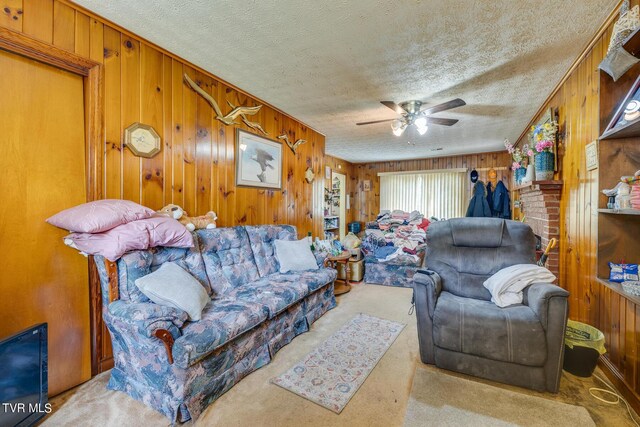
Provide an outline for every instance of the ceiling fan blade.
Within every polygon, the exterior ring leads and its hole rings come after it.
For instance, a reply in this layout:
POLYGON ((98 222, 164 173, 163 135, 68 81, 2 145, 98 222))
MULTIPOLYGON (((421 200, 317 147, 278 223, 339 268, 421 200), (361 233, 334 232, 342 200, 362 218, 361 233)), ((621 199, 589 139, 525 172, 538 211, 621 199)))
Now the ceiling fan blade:
POLYGON ((447 126, 451 126, 457 123, 458 121, 459 120, 455 119, 437 118, 435 117, 427 117, 427 123, 430 124, 442 125, 447 126))
POLYGON ((381 103, 382 104, 396 112, 398 114, 406 114, 407 112, 394 102, 392 101, 380 101, 381 103))
POLYGON ((422 113, 428 115, 447 110, 455 108, 466 105, 466 102, 459 98, 453 100, 422 110, 422 113))
POLYGON ((356 125, 366 125, 380 123, 386 122, 390 122, 398 119, 386 119, 384 120, 380 120, 365 122, 356 123, 356 125))

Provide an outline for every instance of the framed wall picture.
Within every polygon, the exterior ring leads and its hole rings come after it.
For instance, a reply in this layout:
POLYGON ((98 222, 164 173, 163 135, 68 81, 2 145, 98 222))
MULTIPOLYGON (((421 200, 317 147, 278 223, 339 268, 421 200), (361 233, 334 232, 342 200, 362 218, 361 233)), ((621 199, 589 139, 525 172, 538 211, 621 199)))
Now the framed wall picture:
POLYGON ((593 170, 598 168, 598 150, 597 139, 589 144, 588 143, 585 147, 586 167, 588 171, 593 170))
POLYGON ((364 180, 363 183, 363 191, 371 191, 371 181, 369 180, 364 180))
POLYGON ((325 179, 331 179, 332 172, 331 167, 327 165, 326 167, 325 165, 325 179))
POLYGON ((236 129, 236 186, 253 187, 275 189, 282 190, 282 144, 276 141, 239 129, 236 129))

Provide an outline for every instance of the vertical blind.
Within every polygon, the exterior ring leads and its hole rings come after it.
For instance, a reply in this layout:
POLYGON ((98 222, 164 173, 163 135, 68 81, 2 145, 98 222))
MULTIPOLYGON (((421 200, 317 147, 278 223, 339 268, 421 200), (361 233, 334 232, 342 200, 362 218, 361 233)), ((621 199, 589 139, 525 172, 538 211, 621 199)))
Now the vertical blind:
POLYGON ((404 173, 380 173, 380 210, 400 210, 409 211, 417 210, 427 217, 448 218, 462 217, 465 215, 467 200, 467 187, 466 170, 446 170, 404 173))

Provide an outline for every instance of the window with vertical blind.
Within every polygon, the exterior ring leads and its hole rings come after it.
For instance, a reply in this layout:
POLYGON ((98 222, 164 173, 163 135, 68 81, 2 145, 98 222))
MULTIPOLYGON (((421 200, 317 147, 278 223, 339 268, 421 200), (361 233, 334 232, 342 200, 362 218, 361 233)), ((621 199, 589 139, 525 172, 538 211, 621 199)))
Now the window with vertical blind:
POLYGON ((409 211, 417 210, 427 217, 448 218, 462 217, 465 215, 467 200, 467 184, 466 169, 448 169, 442 170, 393 173, 380 173, 380 210, 397 210, 409 211))

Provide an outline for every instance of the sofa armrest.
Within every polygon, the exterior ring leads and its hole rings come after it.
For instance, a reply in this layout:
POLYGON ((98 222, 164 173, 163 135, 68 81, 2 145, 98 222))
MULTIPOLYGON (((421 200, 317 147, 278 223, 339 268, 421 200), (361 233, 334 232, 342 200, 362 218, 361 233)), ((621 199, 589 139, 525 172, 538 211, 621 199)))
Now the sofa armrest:
MULTIPOLYGON (((436 302, 442 288, 440 276, 436 272, 429 270, 418 270, 413 277, 414 286, 414 290, 416 297, 422 294, 422 289, 423 287, 426 294, 426 298, 427 310, 430 318, 433 318, 436 302), (418 287, 422 288, 420 292, 418 292, 418 287)), ((418 302, 416 299, 416 305, 418 302)))
POLYGON ((551 298, 568 298, 569 293, 565 290, 556 285, 545 283, 534 283, 524 289, 523 293, 524 295, 523 303, 531 308, 537 316, 546 331, 550 320, 553 322, 560 319, 549 319, 554 314, 549 312, 549 303, 551 298))
POLYGON ((131 303, 119 300, 112 303, 108 306, 109 315, 131 328, 138 333, 147 337, 157 337, 155 332, 160 329, 171 331, 182 326, 188 317, 187 313, 181 310, 172 307, 164 306, 153 303, 131 303))
POLYGON ((316 260, 318 267, 323 268, 327 257, 328 256, 324 253, 322 253, 314 251, 313 254, 316 260))

